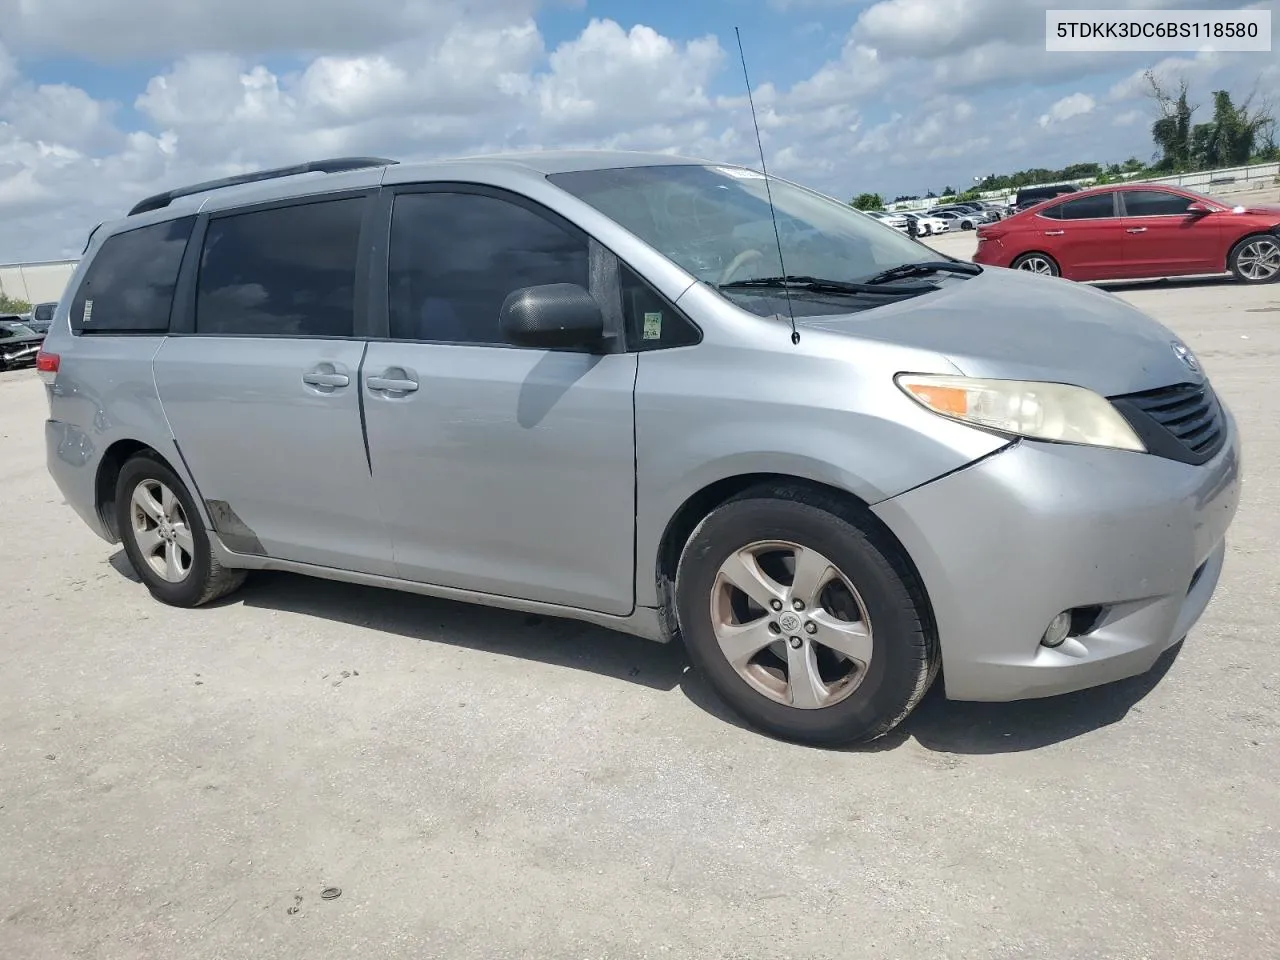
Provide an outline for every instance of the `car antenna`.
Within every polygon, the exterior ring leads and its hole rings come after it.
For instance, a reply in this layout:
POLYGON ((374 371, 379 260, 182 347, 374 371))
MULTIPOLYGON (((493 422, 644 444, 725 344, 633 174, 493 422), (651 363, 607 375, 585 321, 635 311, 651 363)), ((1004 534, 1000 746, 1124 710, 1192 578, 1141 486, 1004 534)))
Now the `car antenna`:
MULTIPOLYGON (((766 193, 779 257, 779 264, 784 278, 787 274, 783 258, 783 253, 776 213, 772 199, 769 177, 757 118, 739 28, 735 26, 735 35, 740 55, 751 113, 765 182, 766 193)), ((800 335, 798 331, 788 285, 784 283, 783 288, 791 326, 791 342, 795 345, 800 344, 800 335)))

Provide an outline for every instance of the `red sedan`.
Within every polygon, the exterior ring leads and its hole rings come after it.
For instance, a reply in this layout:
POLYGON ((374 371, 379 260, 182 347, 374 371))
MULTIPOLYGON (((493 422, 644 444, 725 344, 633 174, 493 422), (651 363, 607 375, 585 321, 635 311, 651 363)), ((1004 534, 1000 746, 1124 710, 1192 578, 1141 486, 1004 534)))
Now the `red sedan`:
POLYGON ((975 263, 1018 269, 1080 281, 1154 278, 1230 272, 1243 283, 1265 283, 1280 280, 1280 205, 1229 206, 1220 201, 1180 187, 1137 185, 1098 187, 1049 200, 1000 222, 979 227, 975 263))

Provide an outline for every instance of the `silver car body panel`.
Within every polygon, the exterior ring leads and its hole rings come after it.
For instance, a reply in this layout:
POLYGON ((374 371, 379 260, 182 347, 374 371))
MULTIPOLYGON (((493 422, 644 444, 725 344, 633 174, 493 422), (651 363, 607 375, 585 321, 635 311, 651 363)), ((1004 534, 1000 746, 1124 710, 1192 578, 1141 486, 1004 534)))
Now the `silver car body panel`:
POLYGON ((1191 627, 1212 593, 1239 493, 1239 440, 1227 414, 1228 444, 1210 463, 1196 467, 1144 454, 1012 440, 929 413, 895 387, 896 372, 1075 382, 1109 396, 1198 379, 1174 352, 1172 333, 1108 293, 996 268, 970 279, 942 277, 939 291, 852 314, 802 318, 798 346, 784 317, 763 318, 736 306, 608 217, 546 180, 549 173, 617 166, 697 162, 675 157, 574 152, 491 157, 310 175, 213 191, 99 229, 67 290, 74 292, 104 239, 123 229, 270 200, 426 182, 481 185, 510 191, 556 211, 618 257, 700 327, 696 346, 594 356, 476 345, 196 336, 73 336, 64 296, 45 346, 61 356, 47 428, 50 470, 67 500, 101 537, 113 538, 100 515, 96 476, 104 454, 117 440, 146 444, 163 456, 194 492, 205 524, 213 529, 210 507, 229 510, 248 537, 212 536, 221 562, 249 569, 277 569, 586 620, 654 639, 665 639, 658 557, 673 520, 693 497, 719 484, 788 476, 843 491, 869 506, 903 545, 929 594, 941 644, 948 696, 1002 700, 1058 692, 1139 672, 1191 627), (1047 621, 1064 608, 1105 605, 1108 619, 1090 636, 1056 651, 1038 645, 1047 621), (301 376, 321 363, 349 372, 350 385, 317 392, 301 376), (404 396, 370 388, 367 379, 391 372, 410 374, 420 388, 404 396))

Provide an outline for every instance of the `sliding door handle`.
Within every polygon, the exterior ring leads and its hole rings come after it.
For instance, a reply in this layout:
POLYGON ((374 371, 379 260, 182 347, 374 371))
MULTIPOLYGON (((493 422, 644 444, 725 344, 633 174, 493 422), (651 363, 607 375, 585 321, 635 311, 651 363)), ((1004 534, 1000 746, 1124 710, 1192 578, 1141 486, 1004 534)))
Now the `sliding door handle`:
POLYGON ((346 374, 322 372, 310 372, 303 375, 302 379, 305 384, 320 387, 344 387, 349 385, 349 378, 346 374))

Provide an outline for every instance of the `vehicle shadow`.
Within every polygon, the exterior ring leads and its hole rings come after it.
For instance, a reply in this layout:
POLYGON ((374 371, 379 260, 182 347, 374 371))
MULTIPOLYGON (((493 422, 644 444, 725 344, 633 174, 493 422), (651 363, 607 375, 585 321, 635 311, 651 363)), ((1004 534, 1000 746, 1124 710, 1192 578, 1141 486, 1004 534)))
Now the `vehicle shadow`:
POLYGON ((1140 280, 1097 281, 1091 284, 1114 293, 1156 289, 1154 290, 1200 289, 1217 286, 1239 286, 1238 282, 1229 274, 1140 280))
MULTIPOLYGON (((669 693, 678 688, 691 703, 720 721, 749 730, 691 666, 681 644, 660 644, 579 622, 277 572, 255 571, 241 589, 210 607, 240 604, 346 623, 421 642, 438 643, 587 672, 669 693)), ((1027 751, 1068 740, 1118 722, 1157 685, 1177 657, 1181 644, 1168 651, 1146 675, 1057 698, 1009 703, 959 703, 944 699, 941 677, 917 709, 897 730, 873 743, 846 748, 841 751, 872 753, 895 749, 912 738, 931 751, 959 754, 989 754, 1027 751)), ((109 559, 112 567, 130 581, 141 584, 122 549, 109 559)))

